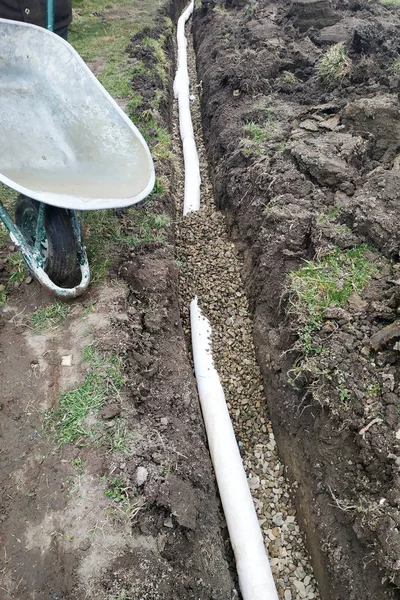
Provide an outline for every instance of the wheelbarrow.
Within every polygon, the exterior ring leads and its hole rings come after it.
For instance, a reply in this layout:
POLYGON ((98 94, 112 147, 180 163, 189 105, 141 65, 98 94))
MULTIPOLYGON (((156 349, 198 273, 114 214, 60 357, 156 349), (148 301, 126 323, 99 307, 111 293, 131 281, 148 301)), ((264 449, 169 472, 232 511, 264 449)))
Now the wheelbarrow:
POLYGON ((74 49, 65 41, 53 33, 53 0, 47 0, 47 30, 33 25, 0 19, 0 182, 20 193, 16 204, 15 221, 0 202, 0 217, 10 234, 11 239, 21 252, 30 270, 40 283, 57 295, 64 297, 77 297, 87 288, 91 276, 83 239, 83 216, 85 211, 127 207, 144 199, 153 189, 155 178, 153 163, 147 144, 138 130, 98 81, 74 49))

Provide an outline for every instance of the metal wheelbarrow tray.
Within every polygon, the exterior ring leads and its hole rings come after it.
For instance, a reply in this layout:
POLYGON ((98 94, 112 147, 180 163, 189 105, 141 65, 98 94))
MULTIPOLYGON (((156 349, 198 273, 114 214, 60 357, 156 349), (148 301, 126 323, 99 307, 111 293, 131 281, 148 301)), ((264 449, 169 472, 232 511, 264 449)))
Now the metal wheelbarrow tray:
POLYGON ((41 283, 59 295, 78 296, 89 284, 89 272, 85 249, 82 242, 82 221, 75 211, 81 211, 125 207, 139 202, 151 192, 155 178, 153 164, 149 150, 140 132, 101 85, 73 48, 59 37, 47 30, 33 25, 0 19, 0 181, 22 194, 16 203, 16 224, 1 204, 0 215, 13 240, 19 247, 30 269, 41 283), (63 286, 76 275, 76 266, 80 266, 80 283, 71 287, 63 286))

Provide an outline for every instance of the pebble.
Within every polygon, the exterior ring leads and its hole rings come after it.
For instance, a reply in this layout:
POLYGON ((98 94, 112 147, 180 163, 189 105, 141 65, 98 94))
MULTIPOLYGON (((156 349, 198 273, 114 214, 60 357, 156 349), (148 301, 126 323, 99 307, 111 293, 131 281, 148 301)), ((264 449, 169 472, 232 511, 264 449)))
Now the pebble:
MULTIPOLYGON (((200 211, 189 213, 176 227, 176 250, 181 266, 179 270, 183 329, 190 336, 189 306, 193 297, 197 295, 201 309, 211 323, 213 358, 223 386, 227 403, 263 534, 265 546, 268 550, 280 599, 296 600, 313 597, 320 600, 312 569, 291 501, 291 490, 284 476, 284 469, 277 453, 277 447, 271 424, 266 415, 266 405, 261 375, 256 359, 252 338, 253 330, 248 303, 241 280, 242 266, 236 254, 235 246, 229 239, 223 213, 215 210, 204 145, 201 136, 199 101, 197 97, 191 104, 192 116, 200 162, 202 203, 200 211), (309 581, 307 589, 303 581, 307 575, 309 581)), ((189 39, 188 51, 190 81, 196 81, 193 50, 189 39)), ((178 127, 176 122, 173 137, 176 154, 181 156, 181 145, 178 127)), ((178 198, 177 209, 182 215, 182 198, 178 198)))
POLYGON ((81 541, 79 545, 79 549, 83 551, 87 551, 91 546, 91 541, 89 538, 85 538, 85 539, 81 541))
POLYGON ((72 365, 72 355, 68 355, 66 356, 62 356, 61 359, 61 366, 71 367, 72 365))
POLYGON ((136 474, 136 482, 138 486, 139 487, 143 485, 146 481, 148 477, 148 471, 145 467, 141 466, 140 465, 137 469, 136 474))

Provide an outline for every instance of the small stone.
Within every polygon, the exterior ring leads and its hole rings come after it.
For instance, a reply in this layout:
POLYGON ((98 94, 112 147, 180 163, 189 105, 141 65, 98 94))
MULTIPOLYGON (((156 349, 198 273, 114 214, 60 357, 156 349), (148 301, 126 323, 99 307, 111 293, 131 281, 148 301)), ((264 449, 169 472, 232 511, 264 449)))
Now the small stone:
POLYGON ((89 538, 85 538, 85 539, 81 541, 79 545, 79 549, 83 551, 87 551, 91 546, 91 541, 89 538))
POLYGON ((136 482, 138 486, 139 487, 143 485, 146 481, 148 477, 148 471, 145 467, 139 466, 136 472, 136 482))
POLYGON ((292 600, 292 595, 291 591, 287 589, 288 590, 285 590, 284 596, 284 600, 292 600))
POLYGON ((111 403, 102 408, 102 409, 99 414, 101 418, 105 420, 109 420, 114 418, 120 414, 120 406, 116 403, 111 403))
POLYGON ((305 119, 307 120, 301 122, 299 125, 300 128, 309 131, 314 131, 314 132, 318 131, 318 127, 314 120, 309 119, 305 119))
POLYGON ((336 115, 326 120, 319 122, 319 126, 329 130, 332 131, 339 125, 340 117, 336 115))
POLYGON ((171 517, 167 518, 164 522, 164 526, 168 528, 173 528, 173 522, 171 517))
POLYGON ((168 425, 169 422, 167 417, 162 417, 160 420, 161 424, 164 425, 168 425))
POLYGON ((283 518, 282 513, 277 513, 273 518, 273 520, 274 524, 278 527, 282 526, 283 522, 283 518))
POLYGON ((71 367, 72 365, 72 355, 68 355, 66 356, 62 356, 61 359, 61 366, 71 367))
POLYGON ((301 595, 306 593, 305 586, 303 582, 298 580, 294 580, 293 583, 295 587, 301 595))
POLYGON ((348 322, 351 320, 351 316, 348 312, 343 309, 339 307, 328 307, 325 312, 325 317, 326 319, 337 320, 339 319, 348 322))
POLYGON ((255 476, 250 477, 248 482, 251 490, 255 490, 259 488, 260 486, 260 480, 259 476, 255 475, 255 476))
POLYGON ((27 285, 31 283, 32 283, 33 279, 31 276, 27 276, 29 277, 26 277, 25 281, 25 285, 26 283, 27 285))

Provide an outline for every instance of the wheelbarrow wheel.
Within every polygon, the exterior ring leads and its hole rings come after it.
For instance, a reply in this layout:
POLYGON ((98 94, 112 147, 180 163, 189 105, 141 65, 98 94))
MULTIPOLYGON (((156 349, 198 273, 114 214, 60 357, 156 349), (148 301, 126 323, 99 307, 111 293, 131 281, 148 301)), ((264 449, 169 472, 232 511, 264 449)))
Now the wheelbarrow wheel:
MULTIPOLYGON (((45 205, 44 222, 45 238, 42 244, 41 252, 44 259, 44 269, 52 282, 61 287, 74 287, 80 282, 80 272, 77 251, 77 242, 68 210, 48 205, 45 205)), ((34 246, 36 239, 36 228, 40 203, 28 197, 20 195, 16 201, 15 220, 17 225, 30 246, 34 246)))

